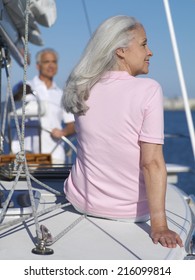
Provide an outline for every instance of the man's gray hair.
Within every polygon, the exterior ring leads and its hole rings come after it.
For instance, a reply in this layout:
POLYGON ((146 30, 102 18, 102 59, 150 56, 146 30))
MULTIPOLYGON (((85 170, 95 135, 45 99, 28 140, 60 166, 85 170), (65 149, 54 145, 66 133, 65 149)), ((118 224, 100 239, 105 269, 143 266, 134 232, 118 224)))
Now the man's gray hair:
POLYGON ((43 49, 38 52, 37 51, 36 58, 36 63, 39 64, 41 60, 42 55, 45 53, 53 53, 56 57, 58 61, 59 55, 58 54, 54 49, 50 48, 45 48, 43 49))

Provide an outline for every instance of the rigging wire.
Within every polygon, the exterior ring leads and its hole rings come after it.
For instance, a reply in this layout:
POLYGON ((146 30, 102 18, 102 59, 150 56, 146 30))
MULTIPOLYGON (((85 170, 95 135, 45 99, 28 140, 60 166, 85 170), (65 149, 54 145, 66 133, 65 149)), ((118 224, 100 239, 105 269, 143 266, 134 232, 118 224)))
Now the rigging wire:
POLYGON ((92 33, 91 26, 89 19, 88 13, 86 5, 85 0, 82 0, 82 4, 85 16, 85 17, 87 24, 88 29, 90 37, 91 37, 92 33))
MULTIPOLYGON (((26 92, 27 72, 27 68, 28 62, 27 64, 28 54, 28 25, 30 6, 30 0, 26 0, 25 21, 25 34, 24 41, 25 45, 24 52, 24 69, 23 82, 22 115, 22 127, 20 131, 18 118, 11 88, 11 84, 9 72, 7 68, 6 69, 7 78, 8 82, 8 90, 11 100, 12 106, 13 112, 14 110, 15 123, 17 130, 20 146, 20 152, 16 156, 15 164, 14 168, 18 171, 14 181, 11 189, 5 201, 1 212, 0 213, 0 225, 5 217, 6 211, 10 202, 16 186, 19 180, 20 176, 23 170, 25 172, 29 195, 30 201, 31 203, 32 213, 31 217, 33 217, 35 225, 36 230, 37 242, 37 247, 31 251, 36 253, 40 250, 39 246, 43 243, 42 236, 41 227, 39 226, 38 213, 36 210, 36 208, 31 181, 31 179, 48 190, 57 195, 61 195, 61 193, 41 182, 32 176, 29 171, 25 154, 24 147, 25 122, 25 108, 26 92)), ((70 141, 63 136, 62 140, 68 143, 76 153, 76 149, 70 141)), ((66 230, 59 234, 54 238, 54 242, 58 240, 69 228, 69 226, 66 230)), ((50 210, 51 212, 52 208, 50 209, 46 209, 41 213, 43 214, 50 210)), ((2 49, 3 59, 5 56, 4 49, 2 49)), ((1 225, 0 229, 4 228, 5 223, 1 225)), ((63 204, 58 205, 58 207, 62 208, 63 204)), ((45 252, 41 251, 41 255, 45 252)), ((79 217, 78 221, 79 223, 80 219, 79 217)))

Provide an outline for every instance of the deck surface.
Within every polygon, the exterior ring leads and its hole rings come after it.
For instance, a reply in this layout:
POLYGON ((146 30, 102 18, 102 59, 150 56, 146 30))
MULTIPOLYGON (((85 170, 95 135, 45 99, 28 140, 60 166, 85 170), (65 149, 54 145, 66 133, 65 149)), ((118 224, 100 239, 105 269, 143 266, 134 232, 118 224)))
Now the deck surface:
MULTIPOLYGON (((142 260, 183 259, 185 255, 185 248, 178 247, 174 249, 163 248, 160 244, 154 245, 149 235, 150 231, 150 222, 144 223, 129 223, 113 221, 97 218, 87 217, 83 217, 73 209, 71 205, 62 209, 61 208, 38 217, 38 223, 47 227, 54 238, 63 231, 67 232, 62 237, 49 247, 53 249, 54 253, 50 255, 38 255, 31 252, 34 247, 35 249, 36 235, 35 227, 33 218, 4 230, 0 231, 0 259, 8 260, 13 259, 29 260, 30 259, 38 260, 43 259, 48 260, 52 259, 59 260, 65 259, 70 260, 142 260), (74 221, 77 221, 75 226, 74 221)), ((176 187, 169 185, 168 187, 166 201, 166 211, 168 219, 169 227, 180 235, 184 243, 186 243, 188 234, 190 232, 192 223, 190 210, 187 204, 176 187)), ((41 192, 41 196, 38 211, 39 211, 56 204, 56 196, 33 183, 33 188, 41 192)), ((55 180, 49 180, 49 184, 57 189, 62 190, 63 182, 58 182, 55 180)), ((9 189, 13 182, 1 181, 1 189, 9 189)), ((17 189, 27 189, 26 182, 22 181, 18 183, 17 189)), ((3 222, 13 219, 12 216, 7 216, 3 222)), ((13 216, 17 218, 17 214, 13 216)))

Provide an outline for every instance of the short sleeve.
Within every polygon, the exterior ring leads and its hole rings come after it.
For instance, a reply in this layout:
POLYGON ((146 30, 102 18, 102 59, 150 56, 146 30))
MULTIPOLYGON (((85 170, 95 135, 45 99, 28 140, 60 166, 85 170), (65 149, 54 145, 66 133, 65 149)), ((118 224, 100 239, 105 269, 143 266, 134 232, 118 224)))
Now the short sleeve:
POLYGON ((164 143, 164 115, 163 100, 163 96, 162 89, 160 85, 158 85, 149 99, 145 107, 143 124, 142 125, 139 140, 145 142, 151 143, 162 144, 164 143))
POLYGON ((76 121, 75 120, 74 115, 71 113, 67 113, 64 109, 63 113, 63 117, 64 123, 68 123, 76 121))

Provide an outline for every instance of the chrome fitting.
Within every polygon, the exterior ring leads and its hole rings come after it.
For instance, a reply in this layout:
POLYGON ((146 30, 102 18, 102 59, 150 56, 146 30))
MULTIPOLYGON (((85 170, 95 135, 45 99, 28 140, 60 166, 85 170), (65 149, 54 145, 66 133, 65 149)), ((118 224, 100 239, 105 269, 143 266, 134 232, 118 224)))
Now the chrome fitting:
POLYGON ((47 248, 46 245, 51 245, 53 240, 52 236, 48 229, 43 225, 41 225, 40 228, 42 235, 42 239, 39 239, 37 244, 36 245, 36 246, 33 250, 32 248, 32 253, 42 255, 50 255, 54 253, 53 249, 47 248))

